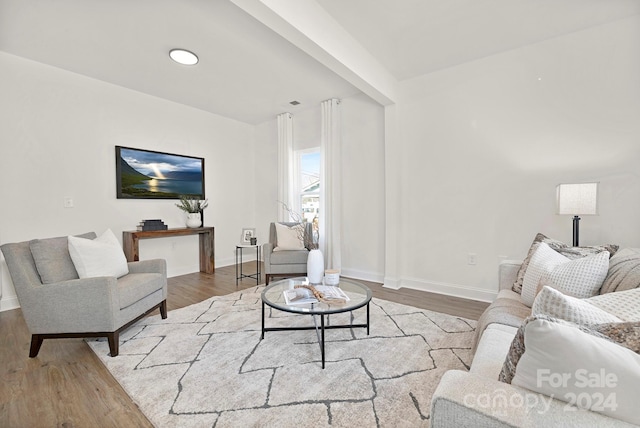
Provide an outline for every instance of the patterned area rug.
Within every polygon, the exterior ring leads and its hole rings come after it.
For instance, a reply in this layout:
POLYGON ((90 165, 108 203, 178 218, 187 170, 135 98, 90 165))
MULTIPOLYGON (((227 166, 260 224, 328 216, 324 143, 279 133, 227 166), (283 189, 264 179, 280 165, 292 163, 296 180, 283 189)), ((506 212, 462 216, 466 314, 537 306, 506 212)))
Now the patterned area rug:
MULTIPOLYGON (((428 427, 431 396, 443 373, 451 369, 467 370, 470 363, 470 348, 475 325, 473 321, 377 299, 371 301, 371 328, 369 337, 363 328, 326 331, 326 368, 322 370, 320 349, 315 331, 269 332, 260 341, 262 285, 169 312, 165 321, 158 315, 141 320, 121 335, 120 355, 114 359, 108 356, 108 344, 103 339, 88 341, 89 345, 142 411, 158 427, 325 427, 428 427)), ((266 327, 301 325, 313 325, 309 315, 294 315, 267 308, 266 327)), ((331 315, 330 322, 335 325, 348 322, 348 314, 331 315)), ((366 322, 366 309, 354 310, 355 323, 366 322)))

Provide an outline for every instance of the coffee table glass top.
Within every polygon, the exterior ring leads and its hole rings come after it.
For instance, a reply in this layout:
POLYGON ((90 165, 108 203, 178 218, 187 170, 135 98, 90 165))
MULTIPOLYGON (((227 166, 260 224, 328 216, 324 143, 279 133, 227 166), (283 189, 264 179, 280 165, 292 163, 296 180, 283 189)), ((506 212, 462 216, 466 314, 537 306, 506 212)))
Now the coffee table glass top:
POLYGON ((371 290, 363 284, 353 280, 341 278, 338 286, 350 299, 345 303, 326 303, 322 302, 302 304, 287 304, 284 295, 285 290, 293 289, 295 285, 308 284, 307 277, 299 277, 297 278, 291 278, 275 282, 265 288, 262 293, 262 300, 268 305, 277 309, 292 313, 313 314, 324 314, 339 313, 357 309, 366 305, 371 300, 372 294, 371 290))

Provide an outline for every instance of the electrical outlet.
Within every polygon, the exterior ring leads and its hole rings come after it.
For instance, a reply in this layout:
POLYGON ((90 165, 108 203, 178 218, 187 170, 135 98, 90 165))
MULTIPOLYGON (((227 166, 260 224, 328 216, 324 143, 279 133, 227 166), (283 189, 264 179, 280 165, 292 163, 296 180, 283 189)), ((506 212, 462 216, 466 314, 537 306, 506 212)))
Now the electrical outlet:
POLYGON ((72 208, 74 207, 74 203, 73 198, 69 197, 65 197, 64 200, 64 208, 72 208))
POLYGON ((476 265, 477 263, 477 254, 473 253, 468 253, 468 265, 476 265))

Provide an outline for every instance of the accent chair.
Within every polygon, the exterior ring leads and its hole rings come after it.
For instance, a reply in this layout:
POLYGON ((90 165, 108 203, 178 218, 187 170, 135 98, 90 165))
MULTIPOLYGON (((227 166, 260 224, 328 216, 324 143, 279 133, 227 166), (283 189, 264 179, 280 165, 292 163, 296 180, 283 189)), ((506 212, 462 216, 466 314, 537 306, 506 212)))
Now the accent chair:
MULTIPOLYGON (((305 276, 307 273, 307 260, 309 252, 309 248, 305 248, 301 250, 293 250, 273 251, 278 246, 275 222, 270 224, 269 242, 263 244, 264 271, 266 285, 268 285, 272 277, 284 277, 305 276)), ((303 242, 306 244, 312 242, 312 223, 304 223, 304 235, 303 242)), ((280 222, 280 224, 290 227, 300 224, 295 222, 280 222)))
MULTIPOLYGON (((158 308, 163 319, 167 317, 166 301, 167 287, 166 262, 161 259, 127 263, 129 273, 118 278, 111 276, 92 277, 79 279, 67 246, 67 237, 60 237, 6 244, 1 247, 26 323, 32 335, 29 357, 36 357, 45 338, 107 337, 111 356, 116 357, 119 351, 119 333, 138 320, 158 308)), ((78 237, 93 239, 97 236, 92 232, 78 237)))

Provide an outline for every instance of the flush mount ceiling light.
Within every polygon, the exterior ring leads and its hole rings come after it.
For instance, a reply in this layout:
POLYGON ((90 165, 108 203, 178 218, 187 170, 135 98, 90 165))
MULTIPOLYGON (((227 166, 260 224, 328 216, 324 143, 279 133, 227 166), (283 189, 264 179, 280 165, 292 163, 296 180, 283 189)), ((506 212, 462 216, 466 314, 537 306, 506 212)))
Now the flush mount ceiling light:
POLYGON ((186 65, 193 65, 197 64, 199 60, 197 56, 193 53, 187 50, 181 49, 172 49, 169 53, 170 58, 179 64, 186 65))

